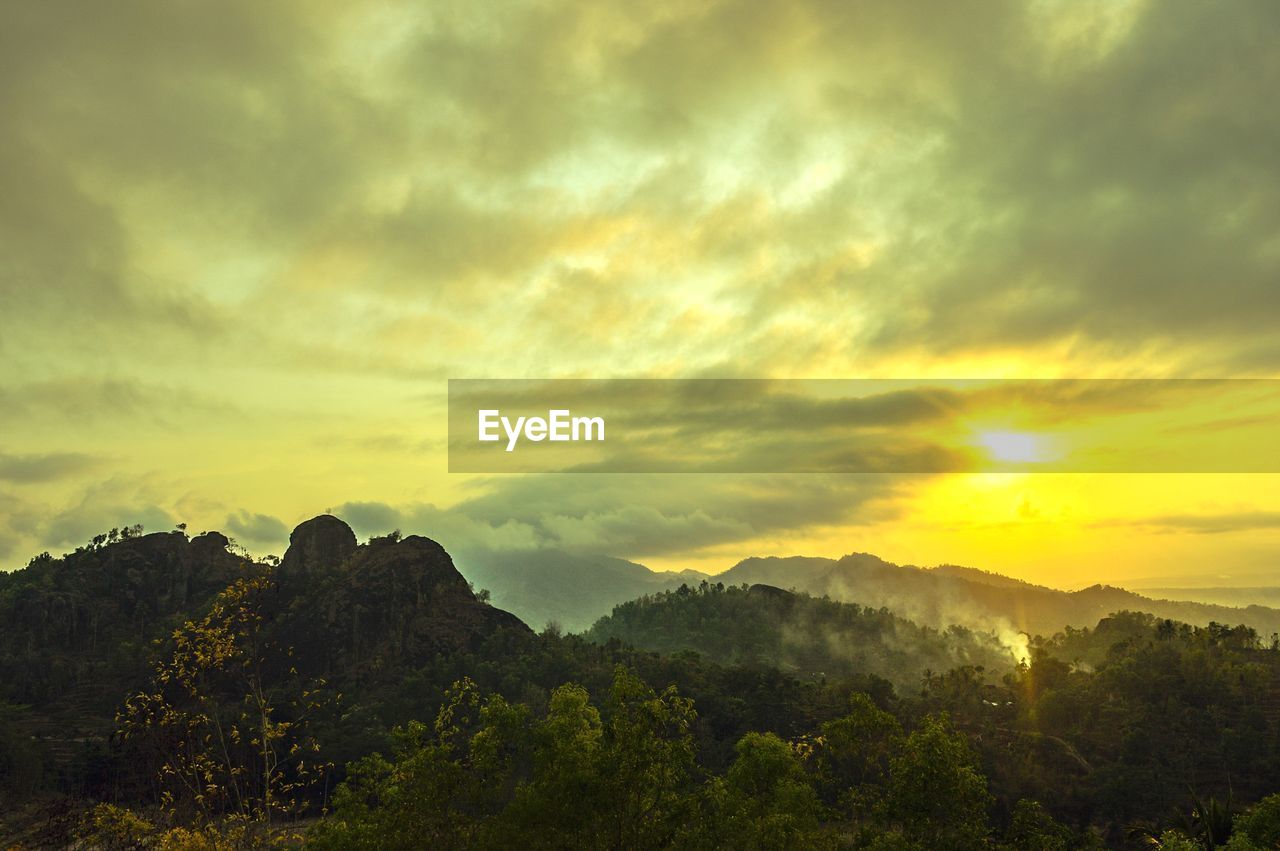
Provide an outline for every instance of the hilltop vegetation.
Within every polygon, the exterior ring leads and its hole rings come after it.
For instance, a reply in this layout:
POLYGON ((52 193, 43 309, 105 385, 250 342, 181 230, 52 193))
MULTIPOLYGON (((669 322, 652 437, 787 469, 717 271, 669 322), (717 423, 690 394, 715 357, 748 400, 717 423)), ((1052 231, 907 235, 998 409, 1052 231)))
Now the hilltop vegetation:
POLYGON ((916 849, 1166 847, 1245 848, 1277 847, 1280 828, 1280 649, 1248 625, 1199 627, 1132 611, 1030 639, 1016 665, 997 634, 922 626, 893 612, 761 587, 685 586, 620 605, 585 637, 532 629, 474 594, 441 546, 423 537, 390 535, 361 544, 337 518, 321 517, 299 526, 280 564, 249 562, 220 535, 128 535, 60 558, 42 557, 1 583, 0 818, 6 847, 262 847, 302 842, 330 848, 499 847, 832 847, 916 849))
POLYGON ((720 664, 776 667, 800 675, 845 678, 862 673, 886 678, 900 688, 915 689, 926 671, 942 672, 958 666, 982 668, 997 676, 1010 671, 1025 651, 1025 638, 1011 646, 994 633, 980 633, 955 625, 941 631, 900 618, 887 609, 875 609, 790 592, 765 585, 731 587, 706 581, 693 588, 683 585, 675 590, 646 596, 614 608, 613 613, 597 622, 585 637, 600 644, 611 639, 666 654, 695 651, 720 664))

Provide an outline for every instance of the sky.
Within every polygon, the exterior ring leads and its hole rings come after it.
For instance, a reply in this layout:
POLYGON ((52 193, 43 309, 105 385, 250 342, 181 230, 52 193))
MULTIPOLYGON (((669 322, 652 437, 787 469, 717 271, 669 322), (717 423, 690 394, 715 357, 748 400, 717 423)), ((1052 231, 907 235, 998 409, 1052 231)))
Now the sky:
POLYGON ((1268 0, 1219 5, 1187 0, 1031 0, 1027 2, 665 2, 3 3, 0 42, 0 568, 17 569, 40 551, 64 552, 115 525, 224 530, 256 553, 281 552, 293 524, 327 510, 345 517, 364 536, 396 528, 432 536, 451 549, 544 547, 607 553, 663 568, 724 569, 748 555, 872 552, 897 562, 968 564, 1059 587, 1110 584, 1274 585, 1280 531, 1280 478, 1273 474, 612 475, 466 475, 447 472, 447 378, 1280 378, 1280 51, 1280 6, 1268 0))

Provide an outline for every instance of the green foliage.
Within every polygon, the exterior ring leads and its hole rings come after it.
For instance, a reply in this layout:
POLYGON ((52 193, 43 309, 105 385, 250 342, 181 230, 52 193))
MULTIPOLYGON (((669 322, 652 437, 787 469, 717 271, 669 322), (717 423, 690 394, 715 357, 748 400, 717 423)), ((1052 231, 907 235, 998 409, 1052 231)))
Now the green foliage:
POLYGON ((469 680, 455 685, 432 730, 414 723, 397 733, 397 749, 391 761, 376 755, 358 762, 334 796, 334 812, 311 837, 319 847, 342 848, 505 847, 521 844, 543 847, 659 847, 670 844, 686 824, 694 794, 694 753, 689 728, 695 716, 691 702, 670 688, 659 695, 624 668, 617 669, 605 717, 592 705, 584 688, 566 684, 553 692, 546 716, 531 725, 527 707, 510 705, 498 695, 481 698, 469 680))
MULTIPOLYGON (((692 702, 671 688, 658 693, 629 670, 618 667, 603 708, 597 709, 584 688, 569 683, 554 690, 541 718, 496 696, 481 697, 471 681, 455 685, 431 732, 417 723, 400 732, 394 758, 370 757, 357 764, 334 798, 334 812, 312 834, 312 842, 328 848, 411 848, 424 841, 440 847, 710 848, 834 848, 842 834, 861 833, 866 845, 963 849, 984 846, 988 837, 986 782, 965 740, 940 718, 927 717, 918 729, 905 736, 895 720, 861 696, 851 699, 849 714, 825 725, 823 737, 789 742, 774 733, 750 732, 737 740, 734 759, 722 776, 699 771, 691 731, 696 715, 692 702), (821 802, 818 785, 837 786, 853 782, 869 807, 841 829, 839 817, 821 802)), ((1056 826, 1047 816, 1023 826, 1046 834, 1056 826)))
POLYGON ((1170 829, 1163 832, 1151 846, 1160 851, 1204 851, 1204 847, 1194 839, 1177 830, 1170 829))
MULTIPOLYGON (((1057 800, 1059 812, 1074 813, 1078 819, 1157 820, 1174 811, 1195 812, 1193 830, 1205 842, 1225 843, 1229 817, 1214 800, 1254 800, 1272 791, 1280 766, 1280 654, 1261 643, 1251 629, 1216 625, 1198 629, 1134 613, 1118 613, 1091 630, 1072 630, 1034 643, 1031 662, 1007 681, 1016 713, 1010 724, 1019 734, 1008 746, 1018 749, 1030 763, 1009 781, 1021 784, 1020 796, 1057 800)), ((956 710, 966 725, 982 726, 973 712, 956 710)), ((1007 739, 1007 734, 993 733, 992 739, 1007 739)))
POLYGON ((80 845, 107 851, 146 848, 162 851, 254 851, 297 847, 304 840, 301 833, 266 829, 264 825, 235 817, 194 827, 176 826, 164 828, 134 811, 111 804, 99 804, 88 812, 81 821, 77 833, 80 845))
POLYGON ((45 788, 49 782, 50 768, 47 755, 41 746, 24 730, 24 723, 29 717, 29 708, 0 702, 0 809, 5 808, 10 802, 26 798, 45 788))
POLYGON ((1260 848, 1280 848, 1280 794, 1273 794, 1263 799, 1246 812, 1236 817, 1232 839, 1245 838, 1260 848))
POLYGON ((725 777, 727 816, 721 847, 750 848, 811 848, 830 843, 830 839, 821 828, 824 812, 810 777, 806 773, 795 747, 771 733, 748 733, 736 745, 737 757, 725 777))
POLYGON ((1010 826, 1005 835, 1005 847, 1011 851, 1066 851, 1074 846, 1074 837, 1070 829, 1056 821, 1039 802, 1023 798, 1015 805, 1010 826))
POLYGON ((868 818, 890 773, 890 760, 902 736, 902 729, 898 720, 875 705, 867 694, 855 692, 849 698, 849 711, 843 716, 824 723, 815 744, 814 763, 819 786, 828 802, 842 804, 854 821, 868 818))
POLYGON ((911 733, 890 761, 888 782, 884 797, 877 809, 877 814, 884 823, 897 828, 905 838, 926 848, 941 849, 979 848, 985 845, 989 827, 986 813, 991 804, 986 781, 966 739, 952 730, 944 717, 928 717, 918 730, 911 733))
MULTIPOLYGON (((116 820, 151 844, 276 841, 268 818, 323 812, 329 784, 345 781, 311 839, 337 847, 675 847, 1080 848, 1123 843, 1125 826, 1143 824, 1147 841, 1236 848, 1277 846, 1280 805, 1268 798, 1232 821, 1227 799, 1249 804, 1275 791, 1280 771, 1280 653, 1245 627, 1193 627, 1129 612, 1032 642, 1030 658, 1003 677, 982 659, 989 638, 960 630, 925 630, 886 612, 766 588, 689 587, 622 606, 587 639, 550 629, 538 636, 473 596, 439 547, 420 538, 376 539, 341 565, 288 586, 273 582, 271 568, 232 557, 220 536, 120 535, 62 559, 36 558, 28 569, 0 580, 0 685, 12 703, 0 705, 0 794, 30 814, 48 791, 124 804, 116 820), (107 740, 112 711, 126 693, 121 735, 107 740), (897 690, 873 671, 892 672, 897 690)), ((49 831, 47 845, 71 841, 49 831)))
POLYGON ((307 722, 328 700, 321 692, 324 682, 300 683, 292 667, 282 671, 293 651, 274 645, 264 634, 263 598, 272 592, 269 574, 238 580, 218 596, 207 615, 173 631, 171 655, 157 662, 150 686, 128 698, 119 714, 120 738, 154 772, 169 819, 208 825, 229 811, 247 821, 270 821, 277 816, 297 814, 307 807, 306 789, 319 782, 330 767, 319 759, 320 745, 308 731, 307 722))
POLYGON ((596 622, 586 637, 601 644, 613 638, 665 654, 692 650, 722 664, 772 666, 806 675, 844 678, 856 675, 876 675, 902 686, 914 685, 925 670, 946 670, 963 664, 1002 672, 1013 668, 1014 658, 995 636, 957 627, 942 631, 917 625, 888 611, 784 591, 770 586, 733 587, 704 581, 696 588, 686 586, 641 598, 615 607, 612 614, 596 622))

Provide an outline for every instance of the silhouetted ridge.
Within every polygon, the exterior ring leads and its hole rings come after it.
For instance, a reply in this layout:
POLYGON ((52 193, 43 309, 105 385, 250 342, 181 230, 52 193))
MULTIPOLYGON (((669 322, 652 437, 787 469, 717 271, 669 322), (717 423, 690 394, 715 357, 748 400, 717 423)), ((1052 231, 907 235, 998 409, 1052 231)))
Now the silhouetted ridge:
POLYGON ((291 536, 291 545, 278 573, 283 604, 279 629, 284 642, 297 648, 301 669, 327 676, 366 678, 383 676, 402 664, 418 665, 440 654, 477 650, 498 633, 506 633, 520 640, 534 636, 532 630, 513 615, 479 601, 441 544, 423 536, 374 538, 369 544, 357 545, 349 527, 337 518, 325 514, 301 524, 291 536))
POLYGON ((710 577, 697 571, 687 570, 679 572, 654 571, 640 564, 612 557, 545 549, 539 550, 505 551, 476 550, 454 554, 462 574, 478 588, 489 589, 495 604, 511 610, 527 623, 539 628, 553 621, 570 633, 584 630, 619 604, 647 594, 676 587, 684 583, 695 584, 710 577))
POLYGON ((60 651, 84 651, 92 658, 99 657, 123 638, 143 639, 160 620, 198 608, 242 573, 243 560, 227 551, 228 539, 219 533, 206 533, 189 540, 181 531, 151 534, 82 549, 59 559, 40 557, 26 568, 7 575, 0 594, 0 651, 39 651, 45 659, 60 651))
POLYGON ((229 538, 213 531, 189 539, 180 531, 144 535, 89 546, 61 558, 39 557, 26 568, 0 577, 0 699, 44 707, 47 718, 74 717, 77 731, 90 738, 106 735, 120 695, 143 685, 152 655, 183 621, 199 620, 217 595, 238 579, 271 574, 275 586, 262 603, 268 642, 296 648, 293 661, 300 671, 343 680, 391 679, 442 654, 476 651, 498 635, 519 642, 534 635, 516 616, 479 601, 441 544, 425 537, 383 538, 359 546, 350 527, 335 516, 322 515, 298 525, 282 562, 276 569, 229 552, 229 538), (90 690, 109 683, 111 698, 98 705, 72 705, 90 690))
POLYGON ((747 589, 749 593, 773 598, 782 601, 788 601, 792 600, 797 596, 795 593, 770 585, 757 583, 752 585, 747 589))
POLYGON ((278 578, 283 582, 306 578, 320 572, 331 570, 339 566, 357 550, 357 542, 355 534, 345 522, 331 515, 325 514, 304 522, 295 528, 290 536, 290 544, 279 567, 278 578))
POLYGON ((1258 606, 1238 608, 1196 602, 1152 599, 1119 587, 1097 584, 1072 593, 979 570, 949 565, 932 568, 893 564, 868 553, 853 553, 838 560, 803 557, 746 559, 715 578, 727 585, 759 583, 890 610, 917 623, 942 628, 954 623, 985 631, 1051 635, 1069 626, 1085 628, 1118 611, 1136 611, 1200 626, 1213 622, 1248 625, 1265 636, 1280 631, 1280 610, 1258 606))

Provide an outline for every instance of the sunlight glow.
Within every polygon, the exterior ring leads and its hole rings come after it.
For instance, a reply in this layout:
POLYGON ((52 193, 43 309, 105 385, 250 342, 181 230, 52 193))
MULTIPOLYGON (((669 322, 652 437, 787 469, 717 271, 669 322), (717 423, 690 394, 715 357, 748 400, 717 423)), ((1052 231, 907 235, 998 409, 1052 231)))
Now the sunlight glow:
POLYGON ((1013 463, 1036 463, 1048 460, 1048 453, 1043 440, 1032 433, 1002 430, 981 431, 977 437, 978 444, 985 448, 994 460, 1013 463))

